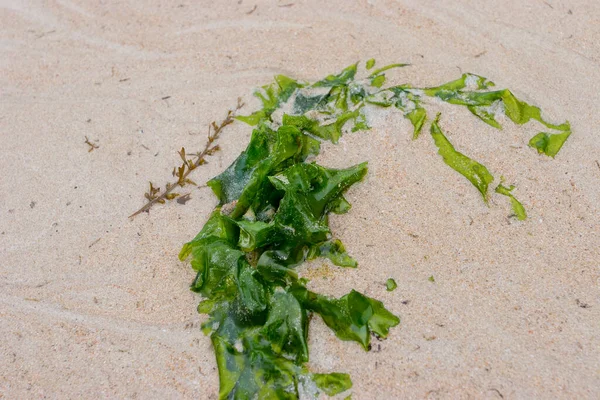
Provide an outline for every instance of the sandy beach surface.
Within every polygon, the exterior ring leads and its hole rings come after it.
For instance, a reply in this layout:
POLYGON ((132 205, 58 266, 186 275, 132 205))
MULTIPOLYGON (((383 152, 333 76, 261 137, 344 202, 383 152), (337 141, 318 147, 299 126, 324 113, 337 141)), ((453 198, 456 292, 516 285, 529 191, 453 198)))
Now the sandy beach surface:
POLYGON ((372 131, 347 134, 338 145, 324 145, 318 162, 335 168, 369 160, 368 178, 348 192, 352 212, 332 218, 333 231, 360 263, 356 270, 342 270, 319 259, 301 269, 315 290, 338 297, 353 288, 383 301, 403 322, 367 353, 358 344, 339 341, 318 317, 313 319, 309 336, 312 370, 349 372, 353 378, 352 399, 599 399, 600 395, 600 4, 596 0, 487 2, 414 0, 332 2, 291 0, 281 1, 1 1, 0 15, 0 398, 148 398, 217 399, 218 377, 210 340, 199 331, 198 297, 188 290, 194 271, 176 258, 182 244, 197 234, 217 200, 203 182, 225 169, 246 145, 252 129, 238 122, 222 133, 221 151, 191 177, 202 187, 188 189, 192 198, 184 206, 173 202, 130 220, 128 216, 142 205, 149 180, 163 186, 178 163, 178 149, 199 150, 204 144, 207 124, 224 116, 241 96, 247 113, 259 106, 251 91, 278 73, 313 81, 357 61, 375 57, 380 65, 404 61, 413 65, 387 74, 395 82, 426 86, 446 82, 467 71, 483 75, 544 110, 550 121, 571 121, 573 134, 555 160, 539 155, 526 143, 541 127, 533 123, 520 127, 507 122, 500 132, 475 119, 467 110, 444 106, 442 124, 455 146, 513 184, 530 217, 525 223, 509 217, 508 199, 495 195, 487 208, 473 186, 443 163, 428 133, 412 142, 410 124, 395 112, 379 113, 372 131), (399 285, 395 292, 386 292, 384 282, 392 276, 399 285), (88 153, 87 138, 99 147, 88 153))

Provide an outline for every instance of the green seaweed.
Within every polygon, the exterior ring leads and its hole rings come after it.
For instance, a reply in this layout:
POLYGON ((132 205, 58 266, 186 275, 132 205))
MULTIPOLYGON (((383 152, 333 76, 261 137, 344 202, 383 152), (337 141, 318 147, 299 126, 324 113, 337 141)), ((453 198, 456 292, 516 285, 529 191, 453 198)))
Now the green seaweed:
POLYGON ((345 190, 362 179, 368 170, 365 162, 345 169, 332 169, 305 162, 305 148, 314 146, 305 132, 313 133, 314 122, 304 118, 287 118, 288 123, 274 131, 262 123, 256 128, 246 149, 227 170, 208 183, 221 202, 197 236, 182 248, 180 260, 192 256, 191 264, 196 273, 191 289, 204 297, 197 310, 210 316, 202 326, 203 331, 211 337, 219 369, 220 399, 278 398, 298 399, 302 382, 313 381, 317 389, 329 395, 340 393, 351 387, 350 376, 341 373, 323 374, 310 373, 304 365, 309 359, 307 341, 309 314, 319 314, 339 338, 358 342, 367 350, 372 333, 385 338, 390 328, 398 324, 400 320, 383 307, 382 303, 354 291, 339 299, 331 299, 309 291, 294 269, 305 260, 320 257, 327 257, 336 265, 355 268, 358 264, 347 252, 339 240, 331 238, 327 215, 331 212, 346 213, 351 206, 343 196, 345 190))
MULTIPOLYGON (((397 64, 391 64, 378 69, 372 72, 368 77, 370 80, 370 86, 377 88, 381 88, 387 79, 383 73, 384 72, 394 68, 398 68, 407 66, 410 64, 401 64, 395 63, 397 64)), ((374 66, 374 60, 372 66, 370 67, 374 66)), ((368 67, 367 65, 367 69, 371 69, 368 67)))
POLYGON ((347 254, 344 246, 340 240, 336 239, 327 241, 315 246, 311 247, 307 256, 309 260, 319 257, 328 258, 335 265, 342 267, 347 267, 356 268, 358 265, 357 261, 347 254))
MULTIPOLYGON (((355 80, 358 73, 358 62, 311 85, 299 83, 289 78, 278 76, 273 84, 263 87, 263 109, 258 111, 251 122, 258 124, 262 121, 270 121, 270 116, 275 105, 279 106, 295 92, 293 114, 284 116, 283 124, 296 126, 311 137, 328 140, 337 143, 341 138, 345 124, 353 121, 352 132, 371 129, 362 108, 367 104, 383 107, 393 106, 400 110, 413 126, 413 139, 417 139, 428 120, 426 108, 422 100, 427 97, 436 97, 450 104, 464 106, 475 116, 491 126, 503 129, 496 116, 501 112, 513 122, 520 125, 534 120, 559 133, 539 133, 528 142, 530 146, 551 157, 555 157, 571 133, 569 121, 559 124, 550 123, 542 117, 540 108, 529 104, 519 99, 508 89, 493 90, 496 84, 486 78, 472 73, 463 73, 460 78, 437 86, 418 89, 406 84, 383 88, 385 81, 384 72, 390 69, 408 66, 409 64, 392 64, 373 70, 363 81, 355 80), (315 88, 320 90, 319 94, 311 93, 315 88), (315 119, 315 115, 321 114, 321 118, 315 119)), ((487 198, 486 178, 489 171, 479 168, 480 164, 476 163, 465 169, 472 172, 465 175, 480 191, 485 202, 487 198)), ((372 59, 366 63, 367 69, 373 69, 376 60, 372 59)), ((455 165, 459 166, 466 158, 459 156, 455 165)))
MULTIPOLYGON (((551 157, 556 155, 571 132, 569 123, 551 124, 542 118, 540 109, 516 98, 508 89, 490 90, 495 84, 481 76, 468 73, 453 81, 434 87, 416 89, 407 84, 385 88, 385 71, 409 64, 391 64, 375 70, 357 81, 358 62, 313 84, 299 82, 281 75, 256 93, 264 106, 250 115, 236 118, 255 127, 248 146, 226 170, 207 182, 220 202, 198 235, 183 246, 179 256, 182 261, 190 257, 196 275, 190 289, 203 296, 197 311, 209 315, 201 330, 211 338, 219 370, 219 399, 298 399, 302 390, 335 396, 353 387, 349 375, 342 373, 315 373, 306 367, 309 357, 307 338, 311 315, 318 315, 340 340, 357 342, 367 351, 372 337, 386 338, 391 328, 401 321, 378 301, 354 290, 338 299, 311 292, 297 270, 305 261, 322 257, 341 267, 357 268, 358 263, 348 253, 340 240, 333 237, 329 224, 329 213, 346 214, 352 207, 343 194, 349 187, 362 180, 367 172, 366 162, 342 169, 327 168, 307 160, 319 154, 321 141, 336 143, 340 140, 347 124, 352 124, 352 132, 370 129, 365 112, 365 106, 395 107, 413 126, 413 139, 417 139, 428 119, 427 97, 436 97, 450 104, 463 106, 485 123, 501 129, 496 117, 502 110, 511 121, 519 125, 535 120, 560 134, 540 133, 530 140, 530 146, 551 157), (273 114, 285 105, 291 105, 287 114, 273 114), (274 115, 282 115, 280 122, 274 115)), ((445 163, 470 181, 478 190, 486 203, 493 177, 486 167, 456 150, 440 129, 438 114, 431 124, 431 136, 445 163)), ((516 218, 526 219, 524 207, 512 194, 513 186, 506 187, 501 184, 494 191, 510 198, 516 218)), ((391 278, 385 282, 388 292, 396 289, 397 283, 391 278)), ((374 69, 375 59, 366 62, 366 70, 374 69)), ((433 275, 427 279, 435 283, 433 275)))
POLYGON ((511 192, 516 187, 513 185, 506 187, 501 183, 496 187, 495 192, 501 194, 510 198, 511 203, 513 211, 518 220, 523 220, 527 219, 527 214, 525 209, 522 204, 518 201, 511 192))
POLYGON ((336 373, 332 373, 328 374, 313 374, 312 378, 317 386, 317 387, 330 396, 334 396, 347 390, 352 387, 352 383, 348 374, 336 373))
POLYGON ((354 341, 359 343, 368 351, 372 332, 381 338, 386 338, 390 328, 399 324, 400 320, 385 308, 382 303, 353 290, 348 294, 338 299, 333 299, 311 292, 302 285, 298 285, 292 289, 296 298, 309 310, 319 314, 325 323, 336 335, 340 339, 346 341, 354 341))
POLYGON ((551 129, 555 129, 561 131, 570 131, 570 125, 568 121, 561 124, 553 124, 542 118, 540 108, 529 104, 517 98, 510 90, 506 89, 494 91, 482 91, 496 85, 482 76, 467 73, 463 74, 461 78, 447 83, 437 87, 427 88, 422 91, 427 95, 437 97, 446 102, 457 105, 467 106, 472 113, 485 122, 496 128, 501 129, 501 125, 494 119, 495 115, 486 109, 497 102, 503 104, 505 115, 515 123, 521 125, 530 121, 531 119, 536 120, 551 129), (465 90, 470 82, 476 85, 475 90, 465 90))
POLYGON ((444 99, 450 95, 455 95, 467 87, 470 82, 473 82, 476 86, 476 90, 485 90, 496 85, 493 82, 479 75, 468 73, 464 73, 461 77, 457 79, 438 86, 423 89, 424 93, 429 96, 436 96, 444 99))
POLYGON ((376 75, 378 76, 374 76, 371 80, 371 86, 378 88, 380 88, 385 83, 386 79, 385 75, 376 75))
POLYGON ((427 114, 424 108, 418 106, 413 110, 405 113, 405 117, 410 120, 413 126, 413 139, 417 139, 422 129, 427 118, 427 114))
POLYGON ((397 288, 397 284, 394 279, 390 278, 386 280, 386 290, 389 291, 393 291, 397 288))
POLYGON ((304 85, 290 78, 283 75, 277 75, 273 84, 262 86, 262 90, 256 92, 255 95, 262 101, 263 108, 247 116, 236 116, 235 118, 252 126, 257 125, 262 120, 266 118, 270 118, 271 114, 281 105, 287 101, 296 89, 303 87, 304 85))
POLYGON ((360 110, 357 109, 353 111, 347 111, 338 116, 332 123, 322 124, 303 115, 299 116, 294 116, 285 114, 283 117, 283 124, 294 126, 319 138, 330 141, 334 143, 338 142, 342 135, 342 129, 347 122, 353 119, 355 120, 360 117, 360 110))
POLYGON ((384 72, 391 69, 395 68, 399 68, 407 66, 411 65, 410 64, 396 63, 394 64, 390 64, 374 71, 369 75, 369 77, 373 77, 379 75, 384 72))
POLYGON ((333 87, 342 85, 346 85, 353 80, 357 72, 358 63, 351 65, 344 69, 337 75, 330 75, 323 79, 313 84, 312 87, 333 87))
POLYGON ((388 107, 393 106, 402 111, 405 118, 409 120, 413 126, 413 139, 417 139, 427 119, 427 113, 421 104, 421 99, 407 85, 403 85, 388 88, 374 93, 365 98, 366 103, 382 107, 388 107))
POLYGON ((445 163, 469 180, 477 189, 481 194, 486 204, 488 200, 488 186, 494 179, 486 167, 461 153, 455 150, 454 146, 450 143, 443 133, 439 126, 440 113, 433 122, 431 126, 431 134, 438 149, 438 153, 442 156, 445 163))
POLYGON ((530 139, 529 146, 536 149, 539 154, 544 154, 550 157, 554 158, 558 153, 567 139, 571 135, 571 131, 567 131, 557 134, 552 134, 544 132, 539 133, 530 139))
POLYGON ((295 126, 285 125, 274 131, 264 125, 260 125, 253 133, 250 143, 245 151, 221 174, 207 182, 219 199, 221 205, 235 202, 234 209, 231 216, 235 218, 245 213, 254 201, 254 213, 264 212, 266 208, 273 209, 275 200, 268 197, 273 194, 267 175, 278 172, 292 163, 304 160, 309 155, 318 152, 319 145, 314 140, 301 133, 295 126))

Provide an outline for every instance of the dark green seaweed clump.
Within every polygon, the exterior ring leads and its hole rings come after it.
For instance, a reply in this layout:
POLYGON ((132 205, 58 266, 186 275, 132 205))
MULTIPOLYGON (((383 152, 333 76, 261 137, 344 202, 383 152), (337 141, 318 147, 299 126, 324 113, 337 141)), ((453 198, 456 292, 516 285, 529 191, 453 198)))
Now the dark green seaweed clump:
POLYGON ((205 297, 198 308, 200 312, 209 314, 209 320, 203 324, 203 330, 210 335, 216 352, 221 384, 220 398, 298 398, 302 385, 318 389, 332 395, 352 387, 347 374, 311 374, 304 365, 309 356, 307 342, 309 313, 318 313, 340 339, 357 341, 367 350, 372 333, 386 338, 389 328, 399 324, 399 319, 387 310, 381 302, 354 291, 338 299, 332 299, 312 292, 305 287, 306 281, 299 278, 294 268, 308 258, 327 257, 336 265, 353 267, 357 264, 346 252, 341 242, 332 237, 327 218, 329 212, 346 212, 350 205, 342 196, 346 189, 363 178, 367 171, 366 163, 339 170, 326 168, 306 161, 307 156, 315 152, 317 141, 294 126, 284 124, 275 131, 263 124, 254 130, 250 144, 230 168, 209 182, 221 202, 197 237, 185 245, 180 255, 182 260, 192 255, 192 268, 198 273, 191 288, 205 297))
MULTIPOLYGON (((315 397, 320 392, 333 396, 352 387, 350 377, 343 373, 316 373, 305 367, 310 355, 307 344, 308 327, 311 314, 318 314, 339 339, 358 342, 366 351, 370 348, 371 335, 385 339, 390 329, 399 324, 399 318, 386 309, 381 302, 353 290, 338 299, 317 294, 307 288, 307 280, 300 277, 296 268, 306 260, 324 256, 340 267, 356 267, 357 263, 333 235, 328 224, 328 213, 344 214, 352 207, 343 194, 348 188, 362 179, 368 171, 365 162, 343 169, 326 168, 309 160, 319 153, 321 140, 337 142, 346 130, 356 131, 370 129, 364 108, 372 106, 397 108, 413 124, 413 138, 418 138, 427 120, 426 97, 436 97, 451 104, 464 105, 477 117, 494 127, 501 128, 495 115, 502 110, 514 123, 523 124, 533 119, 561 133, 532 139, 532 147, 554 157, 570 133, 569 123, 554 125, 542 119, 540 110, 519 100, 508 90, 490 91, 493 83, 477 75, 465 74, 459 79, 437 87, 417 89, 407 84, 384 88, 386 71, 407 65, 393 64, 375 70, 363 79, 356 80, 358 64, 354 64, 313 84, 303 83, 281 75, 257 93, 264 107, 250 115, 236 118, 255 127, 246 150, 222 173, 208 182, 220 202, 198 235, 183 247, 179 257, 184 260, 191 256, 191 265, 197 274, 190 289, 204 296, 197 310, 209 316, 201 327, 213 342, 219 371, 220 399, 297 399, 302 395, 315 397), (291 112, 274 117, 284 105, 291 112)), ((455 150, 439 127, 439 114, 431 124, 431 135, 445 163, 469 180, 487 202, 489 185, 495 180, 486 167, 455 150)), ((526 218, 524 209, 511 193, 514 187, 498 185, 495 192, 508 196, 519 219, 526 218)), ((397 284, 390 278, 386 284, 387 290, 394 290, 397 284)), ((369 60, 366 65, 369 70, 375 67, 375 60, 369 60)))

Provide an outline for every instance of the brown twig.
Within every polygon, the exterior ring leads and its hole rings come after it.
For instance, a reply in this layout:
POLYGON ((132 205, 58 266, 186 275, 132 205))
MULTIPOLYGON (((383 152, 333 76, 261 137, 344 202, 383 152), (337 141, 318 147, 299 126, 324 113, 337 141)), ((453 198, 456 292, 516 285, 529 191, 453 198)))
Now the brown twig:
POLYGON ((89 140, 87 136, 85 136, 85 142, 89 147, 88 152, 90 152, 94 150, 95 149, 99 148, 99 145, 93 143, 89 140))
POLYGON ((218 125, 214 121, 209 125, 207 141, 203 150, 193 155, 194 159, 188 159, 184 147, 178 152, 183 162, 181 166, 173 168, 173 176, 178 178, 176 182, 167 183, 164 190, 162 192, 150 182, 150 187, 145 196, 148 201, 145 205, 129 217, 130 219, 143 212, 148 212, 152 206, 158 203, 163 204, 167 200, 173 200, 180 195, 172 191, 177 187, 182 187, 188 184, 196 184, 188 178, 189 174, 198 167, 206 163, 206 157, 212 155, 220 149, 219 145, 212 145, 218 138, 224 128, 234 122, 234 118, 236 114, 244 105, 239 97, 235 108, 228 111, 226 118, 218 125))

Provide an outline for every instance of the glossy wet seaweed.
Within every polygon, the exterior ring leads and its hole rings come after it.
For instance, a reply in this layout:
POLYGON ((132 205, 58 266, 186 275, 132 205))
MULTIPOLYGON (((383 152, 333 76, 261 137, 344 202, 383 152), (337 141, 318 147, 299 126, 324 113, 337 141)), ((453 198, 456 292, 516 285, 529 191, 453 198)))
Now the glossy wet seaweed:
MULTIPOLYGON (((384 88, 386 71, 407 65, 394 64, 378 68, 362 79, 357 79, 358 63, 314 83, 300 82, 281 75, 256 93, 264 107, 249 115, 236 118, 254 127, 249 145, 225 171, 208 182, 220 202, 198 235, 184 246, 179 257, 184 260, 191 256, 191 264, 196 273, 191 289, 204 297, 197 310, 209 316, 201 328, 212 340, 219 371, 220 399, 298 399, 301 395, 315 398, 320 392, 333 396, 352 388, 350 377, 345 373, 309 370, 305 363, 310 359, 307 341, 310 315, 318 314, 339 339, 358 343, 368 351, 372 335, 383 340, 401 320, 378 301, 354 290, 337 299, 311 292, 297 268, 306 260, 324 256, 337 266, 355 268, 358 264, 331 231, 328 221, 329 213, 345 214, 352 207, 343 194, 349 187, 361 181, 367 173, 367 163, 362 163, 342 169, 331 169, 310 161, 319 153, 321 141, 337 142, 345 132, 370 129, 364 107, 395 107, 412 123, 414 140, 418 138, 428 118, 427 97, 435 97, 449 103, 464 106, 485 123, 500 129, 496 116, 500 109, 515 123, 522 124, 534 119, 558 134, 533 137, 531 145, 541 152, 554 157, 570 133, 569 123, 551 124, 542 118, 540 109, 519 100, 508 90, 489 90, 495 85, 484 77, 466 73, 456 80, 436 87, 417 89, 407 84, 384 88), (275 121, 274 112, 285 105, 292 111, 275 121)), ((439 113, 430 125, 431 136, 444 162, 471 182, 487 203, 488 189, 494 178, 485 166, 456 150, 441 130, 439 113)), ((515 187, 499 184, 494 192, 510 197, 516 216, 520 219, 527 217, 524 208, 511 193, 515 187)), ((394 279, 387 279, 386 288, 391 291, 398 287, 394 279)), ((365 63, 368 70, 375 68, 375 59, 365 63)))

